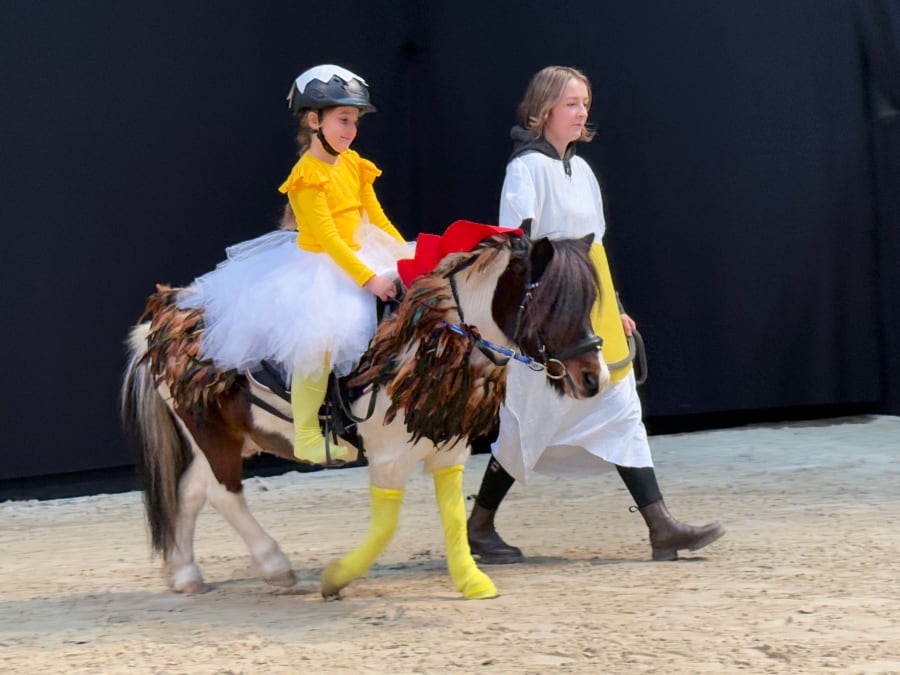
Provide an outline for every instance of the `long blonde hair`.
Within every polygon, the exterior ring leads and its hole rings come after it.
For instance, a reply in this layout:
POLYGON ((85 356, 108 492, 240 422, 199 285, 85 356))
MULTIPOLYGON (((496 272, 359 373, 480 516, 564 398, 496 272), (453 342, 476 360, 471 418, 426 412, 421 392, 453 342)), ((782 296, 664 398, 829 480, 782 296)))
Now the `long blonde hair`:
POLYGON ((324 116, 326 110, 316 111, 304 110, 298 117, 298 128, 296 137, 296 141, 298 146, 298 154, 303 155, 309 148, 311 144, 311 138, 314 132, 310 126, 308 120, 309 112, 316 112, 320 119, 324 116))
MULTIPOLYGON (((592 100, 591 86, 587 77, 580 71, 574 68, 562 66, 548 66, 536 73, 529 83, 522 101, 518 107, 518 122, 534 140, 540 138, 543 132, 544 125, 550 113, 551 108, 558 102, 569 80, 575 78, 586 85, 588 93, 588 106, 592 100)), ((595 136, 595 130, 585 126, 578 140, 588 142, 595 136)))
MULTIPOLYGON (((296 137, 296 141, 298 146, 298 155, 302 156, 310 147, 313 131, 309 124, 308 119, 309 110, 303 110, 302 114, 298 115, 298 128, 296 137)), ((285 204, 281 218, 279 222, 279 229, 284 230, 293 230, 297 229, 297 224, 294 212, 289 202, 285 204)), ((317 113, 321 118, 324 117, 325 109, 317 113)))

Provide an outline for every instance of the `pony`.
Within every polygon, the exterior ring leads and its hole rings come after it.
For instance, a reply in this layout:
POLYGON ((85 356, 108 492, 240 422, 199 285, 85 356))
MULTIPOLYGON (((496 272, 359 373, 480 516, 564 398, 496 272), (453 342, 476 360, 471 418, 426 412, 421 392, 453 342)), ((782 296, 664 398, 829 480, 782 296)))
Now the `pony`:
MULTIPOLYGON (((547 372, 547 383, 563 395, 581 398, 596 395, 608 381, 609 373, 599 352, 602 341, 593 332, 588 315, 600 289, 588 252, 592 236, 577 240, 533 241, 516 231, 487 237, 472 249, 447 255, 433 271, 411 282, 394 314, 381 322, 356 371, 347 378, 347 387, 357 395, 347 407, 355 423, 356 442, 367 459, 372 505, 369 537, 352 552, 326 566, 319 583, 323 598, 337 598, 342 588, 366 573, 396 531, 403 487, 419 461, 432 474, 445 537, 449 573, 458 591, 468 599, 496 597, 496 587, 474 562, 467 542, 462 470, 470 451, 468 440, 491 430, 505 394, 506 367, 529 367, 547 372)), ((207 500, 243 538, 257 573, 268 584, 290 586, 297 582, 289 560, 273 537, 253 517, 242 492, 242 460, 261 452, 293 460, 290 404, 259 383, 248 373, 220 370, 202 356, 203 309, 179 307, 178 296, 191 290, 159 286, 127 340, 129 357, 121 389, 122 424, 140 449, 146 517, 153 551, 162 556, 164 578, 174 591, 193 595, 206 589, 192 549, 196 518, 207 500)))

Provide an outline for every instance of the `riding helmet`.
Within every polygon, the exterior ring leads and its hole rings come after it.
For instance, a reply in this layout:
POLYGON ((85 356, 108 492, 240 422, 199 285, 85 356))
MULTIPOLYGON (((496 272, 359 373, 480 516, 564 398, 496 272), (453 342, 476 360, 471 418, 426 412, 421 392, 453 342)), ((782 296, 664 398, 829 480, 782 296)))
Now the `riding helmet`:
POLYGON ((325 64, 308 69, 295 79, 287 98, 292 113, 299 116, 306 110, 317 110, 338 106, 352 106, 360 109, 360 114, 377 111, 370 101, 367 83, 363 78, 348 70, 337 65, 325 64))

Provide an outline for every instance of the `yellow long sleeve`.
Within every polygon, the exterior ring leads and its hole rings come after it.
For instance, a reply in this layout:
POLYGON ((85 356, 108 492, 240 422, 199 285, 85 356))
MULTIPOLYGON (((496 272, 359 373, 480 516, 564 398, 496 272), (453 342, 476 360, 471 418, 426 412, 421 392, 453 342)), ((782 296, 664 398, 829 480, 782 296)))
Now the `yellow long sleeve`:
POLYGON ((360 287, 375 275, 357 256, 358 246, 353 239, 364 209, 371 223, 400 241, 404 239, 387 218, 375 195, 372 182, 381 173, 375 165, 351 150, 341 154, 334 165, 327 164, 307 153, 298 161, 288 178, 279 189, 288 196, 298 227, 298 245, 301 249, 313 252, 326 252, 360 287))

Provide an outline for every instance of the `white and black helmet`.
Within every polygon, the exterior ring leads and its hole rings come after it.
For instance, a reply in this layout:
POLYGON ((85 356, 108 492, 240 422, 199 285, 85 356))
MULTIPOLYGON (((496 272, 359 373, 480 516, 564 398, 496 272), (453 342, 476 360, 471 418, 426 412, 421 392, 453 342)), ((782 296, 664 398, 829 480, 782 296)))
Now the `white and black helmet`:
POLYGON ((350 106, 358 108, 361 114, 377 111, 370 101, 367 83, 363 78, 348 70, 337 65, 325 64, 308 69, 295 79, 287 98, 289 107, 294 115, 301 115, 304 111, 315 110, 338 106, 350 106))

